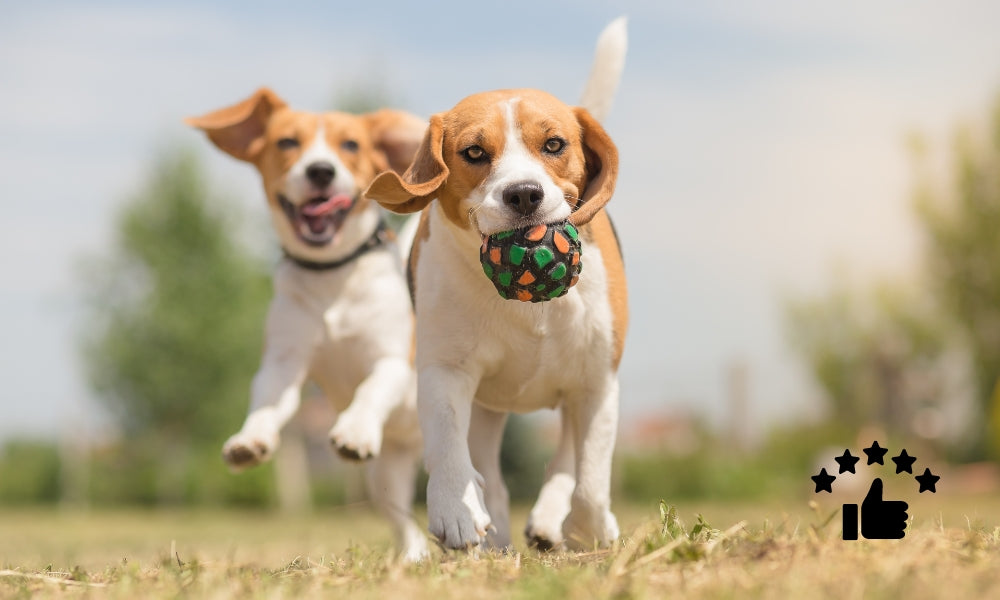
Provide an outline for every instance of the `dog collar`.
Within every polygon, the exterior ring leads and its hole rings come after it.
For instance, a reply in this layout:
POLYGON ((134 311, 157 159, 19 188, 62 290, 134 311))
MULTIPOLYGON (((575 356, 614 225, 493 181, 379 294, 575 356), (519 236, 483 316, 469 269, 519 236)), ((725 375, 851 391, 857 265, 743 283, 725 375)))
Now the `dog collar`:
POLYGON ((322 271, 336 269, 349 263, 386 242, 388 238, 387 224, 380 215, 376 228, 370 237, 356 249, 346 256, 338 260, 326 262, 312 261, 295 256, 286 249, 282 248, 284 256, 300 267, 314 271, 322 271))

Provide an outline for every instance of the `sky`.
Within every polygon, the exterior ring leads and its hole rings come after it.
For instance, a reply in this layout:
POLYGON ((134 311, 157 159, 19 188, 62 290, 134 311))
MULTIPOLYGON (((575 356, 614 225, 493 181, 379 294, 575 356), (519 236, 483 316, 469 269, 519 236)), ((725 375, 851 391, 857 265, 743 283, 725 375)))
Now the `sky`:
POLYGON ((540 87, 573 104, 583 89, 598 32, 617 15, 628 15, 630 43, 623 80, 605 127, 618 145, 622 162, 617 192, 609 207, 623 240, 633 319, 622 367, 622 409, 626 419, 652 412, 694 412, 725 426, 727 367, 740 362, 749 368, 750 421, 756 429, 781 420, 818 414, 819 396, 787 344, 781 309, 786 299, 822 293, 839 270, 863 281, 919 269, 920 242, 910 206, 912 172, 905 139, 915 131, 945 149, 957 124, 981 124, 1000 88, 1000 4, 989 1, 921 3, 903 1, 814 3, 780 0, 764 2, 581 1, 435 2, 122 2, 95 0, 86 3, 46 1, 0 5, 0 274, 0 436, 80 434, 103 423, 98 403, 84 380, 79 361, 80 302, 86 288, 80 265, 111 247, 114 214, 142 185, 158 152, 179 145, 198 150, 219 193, 236 198, 249 218, 265 222, 265 205, 256 172, 216 151, 180 119, 234 103, 267 84, 297 109, 323 110, 357 84, 377 80, 399 106, 424 117, 451 107, 469 93, 508 87, 540 87))

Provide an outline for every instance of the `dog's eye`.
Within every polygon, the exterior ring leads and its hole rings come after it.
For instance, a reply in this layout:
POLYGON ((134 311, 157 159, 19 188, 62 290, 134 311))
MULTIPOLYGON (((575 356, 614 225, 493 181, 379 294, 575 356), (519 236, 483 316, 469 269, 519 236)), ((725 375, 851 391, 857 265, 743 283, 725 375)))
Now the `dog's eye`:
POLYGON ((285 137, 277 140, 277 147, 282 150, 288 150, 298 148, 300 145, 298 139, 291 137, 285 137))
POLYGON ((340 145, 341 149, 351 153, 355 153, 359 150, 359 145, 357 141, 353 140, 344 140, 340 145))
POLYGON ((470 163, 479 163, 487 161, 489 158, 484 149, 477 145, 472 145, 461 152, 462 156, 470 163))
POLYGON ((558 154, 564 149, 566 144, 565 140, 557 137, 553 137, 546 141, 543 147, 544 151, 550 154, 558 154))

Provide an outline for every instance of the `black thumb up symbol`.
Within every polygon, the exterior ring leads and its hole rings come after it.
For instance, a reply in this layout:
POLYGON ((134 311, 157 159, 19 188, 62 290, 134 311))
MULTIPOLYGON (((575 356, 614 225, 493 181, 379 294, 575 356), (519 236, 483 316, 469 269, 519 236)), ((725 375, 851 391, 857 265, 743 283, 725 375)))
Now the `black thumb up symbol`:
MULTIPOLYGON (((872 483, 870 490, 861 505, 861 534, 867 539, 900 539, 904 537, 906 525, 908 504, 903 501, 886 501, 882 499, 883 489, 883 481, 877 477, 872 483)), ((843 509, 843 539, 848 540, 857 539, 858 508, 856 504, 844 504, 843 509)))

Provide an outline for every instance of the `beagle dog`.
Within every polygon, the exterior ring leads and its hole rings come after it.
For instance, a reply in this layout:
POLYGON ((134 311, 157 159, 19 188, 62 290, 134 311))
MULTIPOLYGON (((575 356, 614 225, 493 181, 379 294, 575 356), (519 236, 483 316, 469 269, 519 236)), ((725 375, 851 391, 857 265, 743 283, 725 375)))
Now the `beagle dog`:
POLYGON ((426 130, 426 122, 401 111, 385 110, 359 116, 338 112, 318 114, 293 110, 273 92, 263 87, 243 102, 185 121, 204 132, 219 149, 256 167, 261 176, 271 219, 285 255, 274 274, 274 295, 267 316, 263 357, 251 389, 250 411, 243 426, 223 447, 223 459, 235 471, 269 460, 279 445, 279 431, 299 408, 301 387, 307 379, 315 382, 340 414, 328 435, 341 457, 358 460, 369 459, 367 478, 370 497, 392 523, 404 558, 416 561, 428 554, 425 537, 410 515, 421 444, 415 405, 415 375, 412 365, 413 313, 403 273, 401 253, 385 228, 378 206, 360 195, 377 174, 390 168, 402 171, 409 164, 426 130))
MULTIPOLYGON (((447 112, 434 115, 412 165, 402 176, 391 171, 379 175, 364 194, 400 214, 423 211, 409 263, 417 320, 418 413, 425 443, 425 462, 429 475, 427 502, 430 532, 449 548, 471 548, 485 542, 500 548, 510 545, 508 500, 499 466, 499 447, 507 413, 552 408, 560 410, 562 427, 559 443, 525 530, 529 543, 540 548, 608 546, 620 535, 610 506, 611 465, 618 421, 618 366, 622 355, 628 319, 626 283, 618 240, 604 207, 612 197, 618 170, 618 153, 610 137, 586 108, 571 108, 547 93, 526 88, 482 93, 467 97, 447 112), (585 268, 577 285, 561 298, 535 304, 501 298, 479 264, 479 248, 490 233, 567 220, 580 230, 585 268)), ((609 26, 613 44, 600 44, 588 92, 591 105, 607 108, 616 86, 625 51, 625 24, 621 19, 609 26)))

